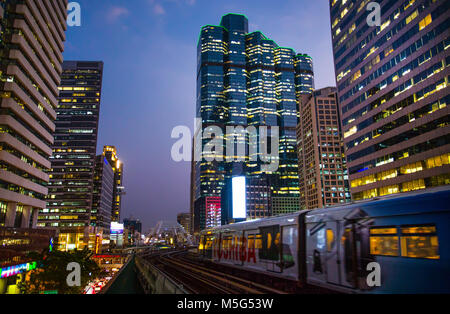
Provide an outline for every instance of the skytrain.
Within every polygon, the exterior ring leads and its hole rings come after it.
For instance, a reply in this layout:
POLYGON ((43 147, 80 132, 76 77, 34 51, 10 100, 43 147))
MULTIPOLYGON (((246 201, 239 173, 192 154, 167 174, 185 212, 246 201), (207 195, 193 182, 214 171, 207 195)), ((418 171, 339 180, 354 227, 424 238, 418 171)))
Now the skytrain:
POLYGON ((216 263, 223 264, 259 273, 268 274, 299 286, 311 285, 346 293, 450 293, 450 187, 446 186, 419 192, 407 193, 350 203, 345 205, 313 210, 306 210, 281 216, 232 224, 204 230, 201 234, 198 250, 202 257, 216 263))

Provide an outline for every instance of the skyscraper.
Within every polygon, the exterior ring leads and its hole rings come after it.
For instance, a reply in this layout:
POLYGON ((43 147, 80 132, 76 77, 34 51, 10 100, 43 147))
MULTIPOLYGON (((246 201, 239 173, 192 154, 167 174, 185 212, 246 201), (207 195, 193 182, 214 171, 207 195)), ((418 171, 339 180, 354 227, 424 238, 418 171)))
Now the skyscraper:
POLYGON ((90 225, 96 227, 101 228, 101 232, 103 239, 109 239, 111 224, 111 217, 113 205, 114 172, 112 167, 106 159, 104 155, 98 155, 95 160, 94 176, 93 181, 93 196, 90 225))
POLYGON ((381 24, 373 27, 366 8, 368 1, 358 0, 330 0, 331 26, 336 76, 344 137, 344 142, 348 165, 352 197, 356 200, 421 189, 450 183, 450 159, 449 90, 450 59, 448 55, 450 19, 450 2, 445 0, 393 0, 380 2, 381 24))
POLYGON ((348 178, 340 124, 336 87, 329 87, 314 91, 312 95, 302 96, 300 100, 300 120, 297 128, 300 187, 300 205, 302 209, 312 209, 345 203, 351 201, 349 189, 348 178))
POLYGON ((48 192, 47 185, 49 178, 46 172, 51 166, 49 160, 52 150, 58 94, 58 86, 60 82, 62 55, 64 47, 66 24, 65 19, 67 15, 66 10, 67 1, 60 0, 45 2, 8 0, 0 2, 0 21, 1 27, 0 54, 1 58, 0 73, 0 111, 0 161, 1 165, 0 178, 0 227, 35 227, 39 210, 46 207, 45 198, 48 192))
MULTIPOLYGON (((298 199, 299 194, 298 183, 296 144, 296 128, 298 117, 298 107, 296 95, 313 91, 313 71, 311 58, 303 54, 296 54, 292 48, 281 47, 260 32, 248 33, 248 20, 244 15, 228 14, 222 17, 220 26, 206 25, 201 30, 198 46, 197 101, 197 118, 201 119, 203 130, 208 131, 209 126, 219 126, 226 134, 226 127, 268 126, 268 135, 272 134, 274 127, 279 127, 279 168, 275 171, 266 172, 261 169, 261 159, 249 156, 248 143, 253 140, 247 135, 232 133, 218 138, 225 141, 230 140, 227 136, 232 137, 233 147, 243 142, 247 147, 245 155, 240 152, 231 155, 224 143, 222 161, 197 161, 195 167, 195 211, 204 217, 202 212, 207 210, 205 198, 220 197, 227 178, 237 175, 245 175, 249 178, 261 178, 260 182, 265 180, 264 176, 274 176, 271 192, 273 197, 290 197, 298 199)), ((204 136, 198 145, 205 145, 211 140, 204 136)), ((264 136, 258 133, 258 140, 264 136)), ((256 155, 261 156, 260 150, 256 155)), ((260 212, 266 213, 267 209, 260 212)))
POLYGON ((60 230, 59 249, 63 250, 88 247, 92 249, 95 244, 92 235, 96 233, 95 227, 91 227, 91 216, 93 189, 93 176, 95 163, 102 82, 103 62, 65 61, 63 65, 63 70, 57 114, 55 138, 51 160, 52 166, 50 173, 49 193, 47 206, 41 213, 39 219, 39 226, 46 227, 55 227, 60 230), (91 241, 88 240, 91 234, 91 241))
POLYGON ((103 150, 103 154, 111 166, 113 170, 114 174, 113 199, 112 211, 111 216, 111 221, 119 223, 120 221, 121 207, 122 201, 122 197, 125 193, 123 182, 123 168, 124 164, 118 157, 116 147, 112 146, 105 146, 103 150))
MULTIPOLYGON (((13 267, 29 261, 27 252, 48 249, 56 230, 42 230, 36 228, 39 211, 46 207, 49 177, 46 172, 51 166, 49 159, 52 153, 53 135, 55 128, 56 111, 58 104, 58 89, 62 67, 67 15, 67 0, 37 1, 1 0, 0 5, 0 158, 0 267, 13 267)), ((0 278, 0 294, 9 289, 9 283, 13 282, 11 288, 16 290, 16 279, 13 274, 7 278, 0 278)))

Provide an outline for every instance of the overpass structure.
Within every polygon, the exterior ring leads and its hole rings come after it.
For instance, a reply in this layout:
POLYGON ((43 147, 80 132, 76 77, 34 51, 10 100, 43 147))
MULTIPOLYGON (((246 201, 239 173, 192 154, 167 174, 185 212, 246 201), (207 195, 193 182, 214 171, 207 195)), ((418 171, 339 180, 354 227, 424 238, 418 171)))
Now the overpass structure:
POLYGON ((159 240, 166 240, 170 244, 176 245, 177 244, 182 244, 186 245, 191 246, 193 245, 193 241, 192 237, 179 223, 175 222, 159 221, 154 228, 153 227, 148 237, 159 240))

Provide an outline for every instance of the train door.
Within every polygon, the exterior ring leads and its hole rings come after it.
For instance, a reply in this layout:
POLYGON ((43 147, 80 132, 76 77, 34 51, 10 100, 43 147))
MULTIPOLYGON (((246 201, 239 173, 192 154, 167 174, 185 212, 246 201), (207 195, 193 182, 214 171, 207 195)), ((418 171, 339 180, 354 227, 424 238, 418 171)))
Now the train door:
POLYGON ((291 226, 283 226, 281 235, 282 239, 281 256, 281 266, 283 274, 292 278, 296 278, 298 274, 298 254, 297 256, 298 248, 298 229, 296 224, 291 226))
POLYGON ((357 282, 357 249, 355 233, 355 227, 353 222, 345 221, 343 226, 343 230, 341 239, 340 244, 340 248, 341 248, 339 253, 341 262, 340 265, 340 273, 342 274, 341 283, 344 286, 352 288, 356 288, 357 282))
POLYGON ((206 237, 205 235, 201 235, 200 238, 198 248, 198 252, 202 255, 200 256, 205 257, 205 237, 206 237))
POLYGON ((261 227, 260 232, 262 239, 262 249, 259 250, 259 260, 266 264, 266 271, 276 272, 280 273, 282 271, 280 266, 281 250, 281 234, 279 225, 273 225, 275 226, 261 227))
POLYGON ((214 239, 213 244, 213 253, 214 259, 216 262, 220 262, 222 258, 223 253, 222 244, 222 233, 217 232, 214 239))
POLYGON ((306 242, 306 257, 307 279, 308 283, 315 284, 326 284, 326 266, 324 262, 324 258, 326 249, 326 222, 317 221, 319 222, 314 222, 306 224, 306 242))
POLYGON ((336 221, 327 221, 326 224, 326 251, 325 255, 326 273, 327 282, 339 285, 340 283, 340 270, 339 266, 340 262, 339 249, 340 248, 339 241, 339 223, 336 221))

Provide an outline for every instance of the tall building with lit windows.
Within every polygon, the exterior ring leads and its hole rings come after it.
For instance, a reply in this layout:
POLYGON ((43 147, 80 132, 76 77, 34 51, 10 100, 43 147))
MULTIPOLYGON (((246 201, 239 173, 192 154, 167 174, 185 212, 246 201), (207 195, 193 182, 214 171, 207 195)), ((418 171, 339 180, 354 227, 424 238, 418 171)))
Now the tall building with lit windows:
MULTIPOLYGON (((237 14, 228 14, 223 16, 220 25, 207 25, 202 27, 198 44, 197 95, 197 118, 201 119, 203 131, 208 131, 210 126, 219 126, 226 134, 226 127, 267 126, 270 136, 273 127, 279 127, 279 170, 264 174, 261 169, 261 160, 252 161, 252 156, 241 156, 237 152, 233 158, 228 157, 225 143, 223 161, 197 161, 195 165, 195 216, 208 217, 205 198, 220 197, 228 178, 238 175, 244 175, 256 182, 268 181, 267 176, 273 183, 270 188, 273 197, 287 197, 296 198, 298 204, 299 191, 298 184, 298 165, 296 149, 296 129, 298 118, 298 110, 297 95, 311 93, 314 87, 312 59, 308 55, 298 54, 291 48, 281 47, 259 31, 249 33, 247 17, 237 14)), ((249 135, 234 134, 233 142, 235 147, 239 143, 245 143, 248 151, 249 135)), ((260 211, 265 217, 271 208, 256 210, 252 210, 251 216, 260 211)), ((261 190, 261 197, 266 198, 265 189, 252 189, 251 196, 261 190)), ((204 145, 210 141, 204 134, 199 144, 204 145)), ((259 204, 250 201, 248 204, 259 204)), ((227 140, 226 136, 220 140, 227 140)))
POLYGON ((336 89, 334 86, 316 90, 310 95, 302 96, 300 100, 300 117, 297 130, 299 167, 300 205, 301 209, 313 209, 346 203, 351 201, 346 163, 342 138, 336 89))
POLYGON ((93 197, 91 213, 91 220, 90 222, 91 226, 97 226, 102 228, 107 231, 108 239, 111 225, 111 218, 113 203, 114 172, 110 164, 107 160, 104 155, 97 155, 95 161, 94 175, 93 182, 93 197))
MULTIPOLYGON (((47 170, 51 168, 49 158, 52 153, 53 138, 58 100, 60 79, 62 68, 67 12, 67 0, 37 1, 1 0, 0 5, 0 219, 0 268, 14 266, 28 261, 26 255, 30 251, 41 251, 48 247, 56 231, 36 229, 39 211, 46 208, 47 185, 49 181, 47 170)), ((0 280, 0 295, 8 285, 7 280, 15 282, 15 273, 0 280)))
POLYGON ((114 174, 113 199, 112 211, 111 216, 111 221, 119 223, 120 221, 121 207, 122 201, 122 197, 125 193, 125 189, 123 183, 123 170, 124 165, 122 161, 118 158, 117 151, 116 147, 112 146, 104 146, 103 154, 111 166, 113 170, 114 174))
POLYGON ((93 195, 93 177, 95 164, 101 93, 102 89, 103 62, 65 61, 63 65, 63 69, 57 113, 55 136, 51 161, 49 192, 46 208, 40 212, 38 226, 43 227, 54 227, 59 229, 58 250, 81 249, 85 247, 94 248, 97 232, 96 227, 91 225, 91 215, 93 195))
POLYGON ((450 44, 450 2, 445 0, 391 0, 379 1, 381 9, 381 26, 369 26, 366 20, 370 11, 366 11, 368 0, 331 0, 330 5, 334 58, 344 138, 344 142, 349 171, 352 197, 356 200, 416 190, 450 183, 450 153, 449 96, 450 62, 449 52, 450 44))

